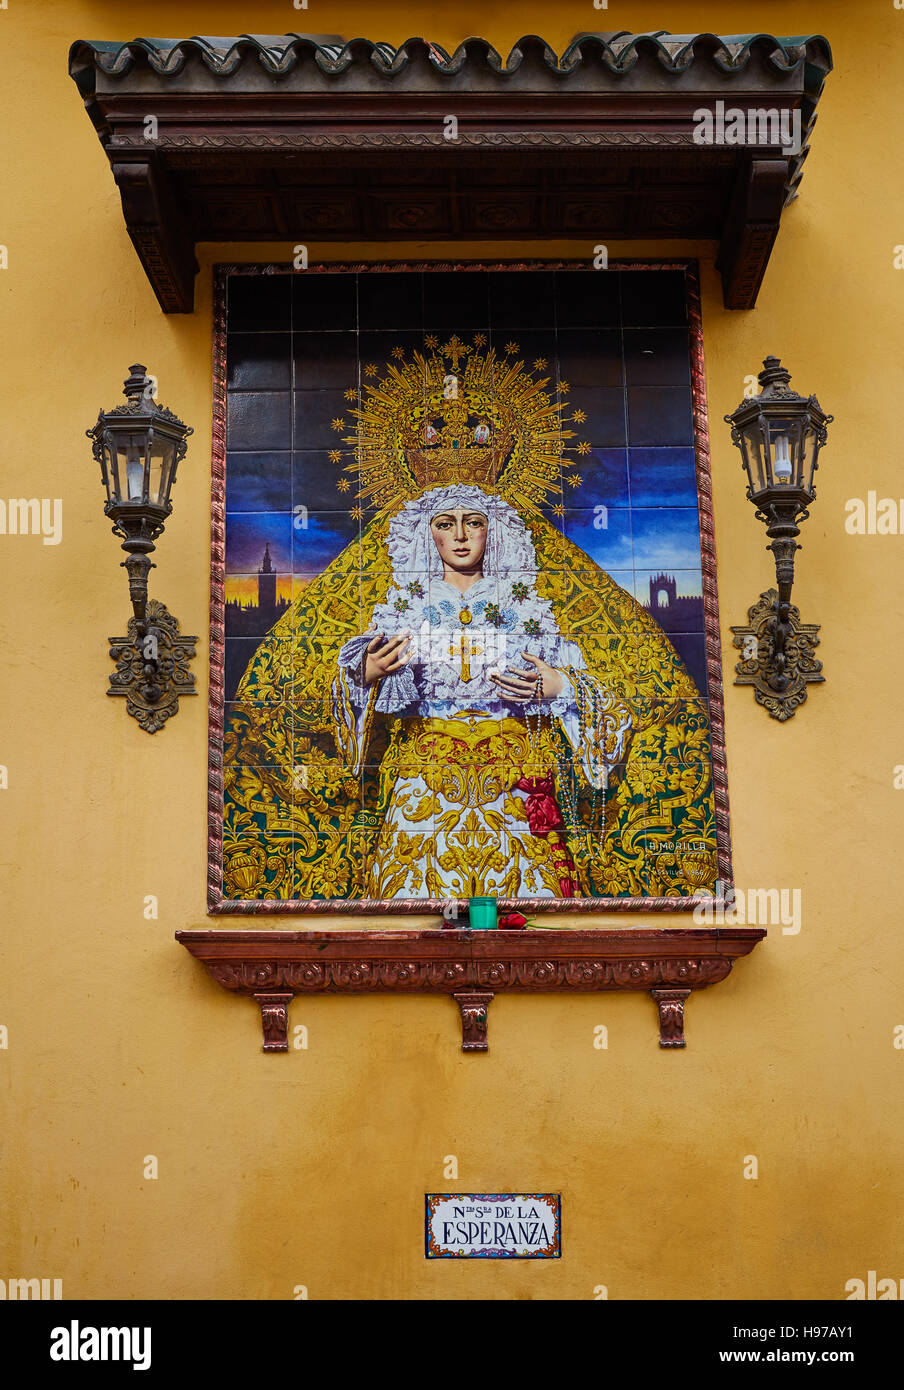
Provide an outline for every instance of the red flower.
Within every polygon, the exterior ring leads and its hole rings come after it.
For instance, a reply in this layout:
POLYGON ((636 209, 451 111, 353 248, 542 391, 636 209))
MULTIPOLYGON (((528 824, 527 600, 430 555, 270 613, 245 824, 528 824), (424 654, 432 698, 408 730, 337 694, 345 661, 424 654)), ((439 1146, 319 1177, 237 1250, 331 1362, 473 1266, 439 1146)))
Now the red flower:
POLYGON ((501 929, 521 929, 527 927, 527 920, 524 916, 517 912, 512 912, 498 919, 498 927, 501 929))

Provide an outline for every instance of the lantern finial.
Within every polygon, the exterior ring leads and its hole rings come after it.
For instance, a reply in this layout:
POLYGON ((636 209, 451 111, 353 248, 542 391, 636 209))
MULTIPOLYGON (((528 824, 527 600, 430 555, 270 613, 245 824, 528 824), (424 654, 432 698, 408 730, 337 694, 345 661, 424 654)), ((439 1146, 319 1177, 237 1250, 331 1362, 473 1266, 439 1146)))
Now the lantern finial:
POLYGON ((773 355, 767 355, 763 361, 763 370, 757 375, 762 390, 766 391, 778 383, 786 387, 790 383, 791 375, 789 371, 781 365, 780 359, 773 355))
POLYGON ((123 383, 123 393, 130 402, 140 401, 146 389, 151 383, 146 374, 146 367, 141 364, 135 364, 129 367, 130 376, 123 383))

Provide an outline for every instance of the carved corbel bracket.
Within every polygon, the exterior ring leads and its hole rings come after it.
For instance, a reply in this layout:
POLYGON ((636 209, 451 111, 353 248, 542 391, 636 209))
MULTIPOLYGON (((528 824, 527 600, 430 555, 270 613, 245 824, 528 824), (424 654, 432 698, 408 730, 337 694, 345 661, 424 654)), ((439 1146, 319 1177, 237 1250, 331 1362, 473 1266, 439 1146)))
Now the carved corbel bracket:
POLYGON ((194 278, 199 268, 194 253, 194 243, 168 173, 155 153, 145 149, 136 157, 129 158, 127 151, 111 158, 112 172, 119 190, 128 232, 164 312, 193 312, 194 278))
POLYGON ((253 995, 260 1006, 263 1032, 263 1052, 288 1052, 288 1006, 294 997, 294 992, 257 993, 253 995))
POLYGON ((739 170, 723 232, 716 268, 721 273, 725 308, 746 309, 754 306, 778 230, 786 193, 789 165, 788 158, 750 158, 739 170))
POLYGON ((489 1005, 495 996, 492 991, 458 991, 453 996, 461 1011, 462 1039, 461 1048, 463 1052, 488 1052, 488 1038, 487 1034, 489 1005))
POLYGON ((679 989, 652 989, 651 993, 658 1007, 659 1014, 660 1036, 659 1044, 661 1048, 684 1048, 686 1044, 684 1032, 684 1009, 685 1001, 692 992, 689 987, 679 989))

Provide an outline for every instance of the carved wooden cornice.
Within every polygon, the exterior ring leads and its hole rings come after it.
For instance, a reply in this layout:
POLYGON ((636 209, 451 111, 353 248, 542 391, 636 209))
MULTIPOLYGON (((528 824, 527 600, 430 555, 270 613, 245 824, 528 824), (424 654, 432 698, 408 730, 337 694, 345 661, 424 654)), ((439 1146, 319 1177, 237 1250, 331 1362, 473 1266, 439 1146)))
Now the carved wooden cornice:
POLYGON ((726 978, 736 959, 749 953, 766 934, 762 928, 691 929, 553 930, 475 932, 469 930, 337 932, 206 930, 176 932, 176 939, 205 966, 214 980, 232 993, 254 997, 262 1009, 265 1051, 288 1051, 288 1006, 295 995, 325 993, 428 992, 452 995, 461 1009, 464 1051, 487 1051, 486 1030, 488 1007, 496 993, 649 991, 658 1005, 661 1047, 684 1047, 684 1002, 691 992, 726 978))
POLYGON ((420 38, 399 47, 331 36, 283 35, 73 44, 69 66, 114 171, 130 236, 165 312, 191 312, 197 241, 316 241, 572 239, 591 244, 617 238, 717 239, 727 307, 753 306, 785 204, 796 195, 817 104, 832 58, 821 37, 676 35, 582 34, 559 56, 536 36, 520 40, 504 58, 485 39, 468 39, 451 54, 420 38), (696 143, 694 113, 721 100, 729 107, 799 114, 802 148, 696 143), (445 126, 450 113, 459 124, 453 140, 445 126))

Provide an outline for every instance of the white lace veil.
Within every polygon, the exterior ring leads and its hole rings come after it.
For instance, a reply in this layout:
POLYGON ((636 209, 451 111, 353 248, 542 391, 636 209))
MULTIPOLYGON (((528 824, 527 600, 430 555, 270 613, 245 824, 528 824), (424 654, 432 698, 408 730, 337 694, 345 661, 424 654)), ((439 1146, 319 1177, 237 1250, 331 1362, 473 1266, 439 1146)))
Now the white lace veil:
POLYGON ((522 519, 511 505, 498 496, 486 493, 476 486, 458 485, 450 487, 438 487, 407 503, 389 524, 388 548, 396 585, 401 588, 413 574, 442 576, 443 566, 429 523, 438 513, 458 508, 482 512, 488 519, 486 548, 483 563, 483 576, 496 576, 518 572, 528 573, 536 570, 535 548, 522 519))

